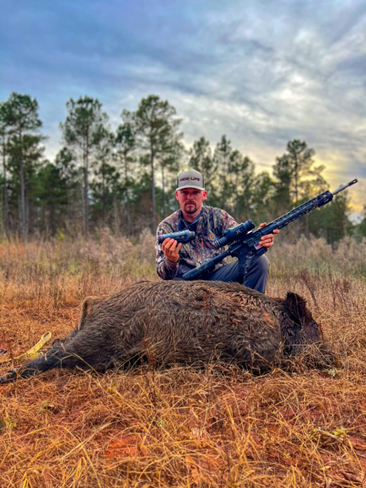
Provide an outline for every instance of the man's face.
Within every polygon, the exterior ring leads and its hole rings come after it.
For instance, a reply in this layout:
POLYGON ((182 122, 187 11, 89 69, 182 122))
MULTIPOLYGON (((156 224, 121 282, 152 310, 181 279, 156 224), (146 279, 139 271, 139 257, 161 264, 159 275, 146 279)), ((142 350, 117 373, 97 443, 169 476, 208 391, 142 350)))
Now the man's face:
POLYGON ((185 189, 179 190, 175 192, 176 198, 178 201, 183 212, 189 215, 193 215, 200 212, 204 201, 207 197, 207 192, 203 190, 200 190, 192 188, 187 188, 185 189))

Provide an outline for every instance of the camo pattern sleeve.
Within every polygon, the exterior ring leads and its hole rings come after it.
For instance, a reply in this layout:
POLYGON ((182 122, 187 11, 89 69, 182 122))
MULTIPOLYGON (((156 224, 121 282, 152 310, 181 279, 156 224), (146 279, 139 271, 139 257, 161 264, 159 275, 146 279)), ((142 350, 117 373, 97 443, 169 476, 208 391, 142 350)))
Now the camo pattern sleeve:
POLYGON ((222 234, 223 234, 225 230, 229 229, 238 225, 238 224, 234 218, 224 210, 221 210, 222 226, 222 234))
POLYGON ((176 275, 179 267, 179 263, 174 263, 168 260, 163 253, 161 244, 158 244, 158 236, 161 235, 174 232, 177 232, 178 228, 179 214, 179 210, 170 216, 163 220, 159 225, 157 229, 155 248, 156 254, 157 275, 164 280, 169 280, 173 279, 176 275))
MULTIPOLYGON (((218 208, 208 206, 204 206, 198 221, 192 229, 196 233, 196 237, 193 241, 183 244, 180 253, 180 258, 178 263, 171 263, 165 256, 161 248, 161 244, 155 243, 157 272, 160 277, 165 280, 170 280, 176 278, 181 278, 187 272, 221 253, 223 249, 217 249, 215 245, 216 241, 224 235, 224 231, 239 224, 225 211, 218 208)), ((156 236, 168 233, 177 232, 179 229, 179 222, 181 214, 180 209, 159 223, 156 236)), ((218 263, 217 268, 218 269, 226 263, 218 263)))

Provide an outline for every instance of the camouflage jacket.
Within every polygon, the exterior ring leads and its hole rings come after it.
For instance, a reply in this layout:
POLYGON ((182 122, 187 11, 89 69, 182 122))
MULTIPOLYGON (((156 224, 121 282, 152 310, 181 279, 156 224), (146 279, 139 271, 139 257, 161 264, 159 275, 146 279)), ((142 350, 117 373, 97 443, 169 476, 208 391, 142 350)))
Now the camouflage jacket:
MULTIPOLYGON (((216 240, 222 237, 225 230, 238 225, 236 221, 225 211, 218 208, 207 206, 203 206, 201 213, 197 220, 190 224, 184 221, 181 210, 175 212, 160 223, 157 230, 157 236, 163 234, 175 232, 186 229, 196 232, 196 238, 192 241, 182 245, 180 252, 180 258, 178 263, 173 263, 166 259, 160 244, 156 243, 155 247, 156 251, 157 274, 164 280, 169 280, 175 278, 180 278, 187 272, 195 267, 220 254, 222 250, 216 248, 214 244, 216 240)), ((217 269, 225 263, 219 263, 217 269)))

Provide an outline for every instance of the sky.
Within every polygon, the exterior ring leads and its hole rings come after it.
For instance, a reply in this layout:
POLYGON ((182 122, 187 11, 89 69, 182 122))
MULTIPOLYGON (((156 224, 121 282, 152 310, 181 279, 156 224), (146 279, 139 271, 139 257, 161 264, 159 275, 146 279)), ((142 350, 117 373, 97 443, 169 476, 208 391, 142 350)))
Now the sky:
POLYGON ((203 135, 214 147, 224 133, 234 146, 255 162, 257 171, 271 171, 276 158, 286 151, 287 142, 294 139, 305 140, 315 151, 316 164, 326 166, 323 174, 333 190, 355 178, 360 181, 348 191, 353 215, 356 219, 366 202, 366 6, 365 0, 126 0, 0 0, 0 101, 5 101, 13 90, 37 98, 46 141, 46 156, 52 160, 62 145, 59 124, 66 118, 66 101, 85 95, 98 98, 109 116, 112 129, 118 126, 122 109, 136 110, 141 99, 153 93, 170 102, 182 119, 181 127, 188 147, 203 135))

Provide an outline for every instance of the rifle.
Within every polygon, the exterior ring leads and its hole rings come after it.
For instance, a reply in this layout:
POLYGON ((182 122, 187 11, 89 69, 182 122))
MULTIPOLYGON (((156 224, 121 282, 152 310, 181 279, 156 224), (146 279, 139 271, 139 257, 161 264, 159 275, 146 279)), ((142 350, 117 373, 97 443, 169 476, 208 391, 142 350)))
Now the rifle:
POLYGON ((255 226, 251 220, 237 226, 226 231, 223 237, 216 242, 216 247, 220 248, 228 244, 228 249, 217 256, 209 260, 203 264, 191 270, 183 275, 183 280, 193 280, 201 278, 208 275, 214 271, 216 265, 228 256, 238 257, 239 263, 239 275, 243 277, 249 259, 256 255, 259 256, 267 252, 267 248, 263 247, 258 247, 259 242, 263 236, 270 234, 277 229, 279 230, 285 227, 290 223, 315 209, 325 205, 333 200, 334 196, 357 182, 359 180, 355 179, 345 185, 341 186, 334 192, 326 191, 312 199, 302 204, 266 225, 254 231, 255 226))

